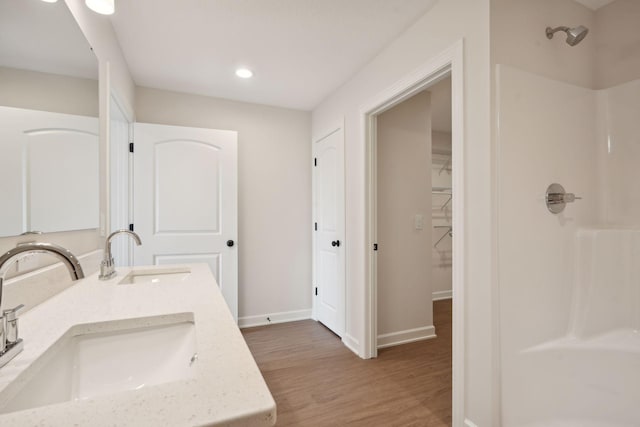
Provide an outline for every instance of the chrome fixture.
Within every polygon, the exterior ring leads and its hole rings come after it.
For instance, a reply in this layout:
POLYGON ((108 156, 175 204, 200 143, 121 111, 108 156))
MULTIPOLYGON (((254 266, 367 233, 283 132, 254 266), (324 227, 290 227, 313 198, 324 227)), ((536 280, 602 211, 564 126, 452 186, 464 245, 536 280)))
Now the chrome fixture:
POLYGON ((556 214, 560 213, 564 210, 567 203, 572 203, 576 200, 582 199, 581 197, 577 197, 574 193, 567 193, 563 187, 563 186, 557 183, 552 183, 554 184, 549 185, 547 189, 545 198, 547 207, 551 213, 556 214))
POLYGON ((108 280, 116 276, 114 261, 111 249, 111 241, 116 235, 121 234, 127 234, 133 238, 138 246, 141 245, 141 240, 139 236, 134 232, 126 229, 123 229, 112 232, 107 238, 105 243, 105 247, 103 257, 103 261, 101 262, 99 280, 108 280))
MULTIPOLYGON (((71 252, 64 248, 54 244, 46 243, 23 243, 0 256, 0 310, 2 306, 3 280, 8 268, 15 260, 28 253, 51 254, 62 260, 71 275, 73 281, 84 278, 84 273, 78 260, 71 252)), ((0 319, 0 367, 2 367, 22 351, 24 345, 23 340, 18 337, 18 324, 17 311, 25 306, 21 304, 12 309, 1 311, 2 316, 0 319)))
POLYGON ((573 28, 562 26, 554 28, 548 27, 546 29, 546 35, 548 39, 552 39, 555 32, 559 31, 563 31, 567 34, 566 43, 570 45, 570 46, 574 46, 581 42, 586 36, 589 30, 581 25, 573 28))

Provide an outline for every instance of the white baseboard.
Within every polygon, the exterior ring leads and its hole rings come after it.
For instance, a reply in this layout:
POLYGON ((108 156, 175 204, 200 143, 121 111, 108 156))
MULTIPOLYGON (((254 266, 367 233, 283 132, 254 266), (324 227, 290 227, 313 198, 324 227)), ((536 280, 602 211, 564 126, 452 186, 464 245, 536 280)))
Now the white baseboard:
POLYGON ((434 338, 436 337, 434 326, 428 326, 426 327, 417 328, 386 334, 378 335, 377 340, 377 347, 378 349, 414 342, 434 338))
POLYGON ((432 293, 432 300, 435 301, 441 300, 450 299, 453 297, 452 292, 452 290, 448 290, 444 291, 437 291, 432 293))
POLYGON ((351 336, 345 333, 343 337, 342 336, 342 341, 345 346, 354 353, 360 357, 361 357, 359 350, 360 348, 360 344, 358 340, 351 336))
POLYGON ((467 427, 478 427, 477 425, 470 420, 469 419, 465 419, 464 424, 467 427))
POLYGON ((301 310, 275 313, 252 316, 240 317, 238 320, 238 326, 241 328, 246 328, 287 322, 310 319, 311 317, 311 309, 301 310))

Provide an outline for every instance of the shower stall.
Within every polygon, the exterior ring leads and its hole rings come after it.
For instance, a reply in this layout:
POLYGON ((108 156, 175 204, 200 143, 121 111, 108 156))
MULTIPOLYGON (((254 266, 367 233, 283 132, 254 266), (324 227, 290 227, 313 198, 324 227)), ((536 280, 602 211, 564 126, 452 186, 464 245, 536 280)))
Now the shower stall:
POLYGON ((502 426, 544 426, 607 427, 640 426, 640 0, 492 0, 492 52, 497 170, 499 318, 502 426), (552 184, 558 184, 574 195, 563 196, 552 184))

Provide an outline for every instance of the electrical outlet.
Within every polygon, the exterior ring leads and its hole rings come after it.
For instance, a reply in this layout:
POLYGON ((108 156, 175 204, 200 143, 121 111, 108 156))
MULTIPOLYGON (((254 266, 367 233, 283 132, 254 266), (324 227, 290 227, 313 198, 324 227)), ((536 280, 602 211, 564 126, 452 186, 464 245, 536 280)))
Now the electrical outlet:
POLYGON ((414 218, 414 227, 416 230, 420 230, 424 229, 424 216, 421 214, 416 214, 414 218))

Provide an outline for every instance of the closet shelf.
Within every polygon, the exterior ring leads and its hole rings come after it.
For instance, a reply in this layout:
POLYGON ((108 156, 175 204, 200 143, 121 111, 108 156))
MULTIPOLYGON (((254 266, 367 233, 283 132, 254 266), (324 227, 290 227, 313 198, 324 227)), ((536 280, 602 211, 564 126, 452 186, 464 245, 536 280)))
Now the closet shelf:
POLYGON ((449 197, 441 207, 443 211, 447 205, 451 202, 452 198, 452 188, 450 187, 432 187, 432 194, 443 195, 445 195, 449 197))
POLYGON ((438 229, 446 228, 447 230, 434 245, 434 248, 437 248, 438 244, 448 235, 452 237, 453 230, 452 232, 452 226, 446 225, 436 225, 432 227, 438 229))
POLYGON ((442 172, 446 170, 447 172, 451 172, 452 168, 451 167, 452 159, 450 156, 448 159, 439 170, 438 175, 441 175, 442 172))
POLYGON ((452 188, 450 187, 432 187, 432 193, 436 193, 451 194, 452 188))

